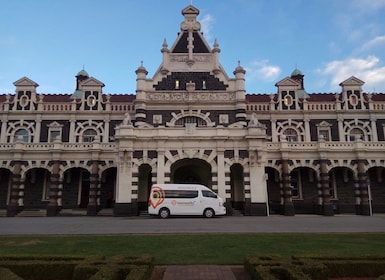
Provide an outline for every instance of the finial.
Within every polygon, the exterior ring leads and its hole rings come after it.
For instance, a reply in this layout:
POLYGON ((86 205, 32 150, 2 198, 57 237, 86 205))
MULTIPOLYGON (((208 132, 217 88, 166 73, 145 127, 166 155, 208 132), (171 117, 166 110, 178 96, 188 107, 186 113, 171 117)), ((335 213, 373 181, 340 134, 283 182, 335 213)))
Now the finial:
POLYGON ((143 67, 143 60, 141 60, 140 63, 141 63, 141 67, 143 67))
POLYGON ((240 64, 240 60, 238 60, 238 67, 242 66, 240 64))
POLYGON ((218 41, 217 43, 217 38, 215 38, 214 44, 214 48, 218 48, 219 46, 218 41))

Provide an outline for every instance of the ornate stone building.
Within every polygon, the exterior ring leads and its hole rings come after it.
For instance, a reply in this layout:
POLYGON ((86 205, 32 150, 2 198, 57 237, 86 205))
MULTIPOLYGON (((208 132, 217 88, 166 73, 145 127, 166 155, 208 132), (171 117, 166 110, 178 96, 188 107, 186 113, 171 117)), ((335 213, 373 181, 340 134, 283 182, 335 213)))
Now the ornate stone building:
POLYGON ((341 92, 337 94, 310 94, 305 91, 303 74, 297 68, 291 75, 276 83, 277 94, 245 94, 245 70, 238 64, 230 78, 219 62, 220 47, 216 41, 211 48, 203 37, 197 17, 199 10, 190 5, 182 11, 184 18, 176 41, 170 46, 163 41, 161 65, 151 79, 143 64, 136 71, 136 95, 103 94, 104 84, 83 70, 77 74, 74 95, 56 95, 37 93, 38 84, 26 77, 15 82, 15 95, 0 95, 1 124, 0 139, 0 211, 7 216, 21 215, 33 210, 48 216, 72 214, 82 212, 92 216, 111 211, 115 216, 136 215, 146 210, 151 183, 200 183, 208 186, 224 198, 230 215, 236 210, 246 215, 253 215, 313 213, 327 215, 342 213, 371 214, 385 211, 385 94, 367 94, 362 91, 363 81, 355 77, 348 78, 340 84, 341 92))

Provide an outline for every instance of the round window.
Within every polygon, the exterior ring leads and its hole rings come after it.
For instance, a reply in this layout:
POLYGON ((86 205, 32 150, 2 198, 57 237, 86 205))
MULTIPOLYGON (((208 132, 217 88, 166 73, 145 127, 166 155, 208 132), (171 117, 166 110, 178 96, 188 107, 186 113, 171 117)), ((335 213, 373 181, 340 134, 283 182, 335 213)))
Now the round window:
POLYGON ((95 96, 91 95, 90 95, 87 100, 87 105, 90 107, 94 107, 96 104, 96 100, 95 96))
POLYGON ((292 97, 289 95, 285 95, 284 100, 284 104, 287 106, 291 106, 292 104, 292 97))
POLYGON ((22 97, 21 95, 20 101, 20 105, 23 107, 27 106, 29 102, 29 97, 27 95, 23 95, 22 97))

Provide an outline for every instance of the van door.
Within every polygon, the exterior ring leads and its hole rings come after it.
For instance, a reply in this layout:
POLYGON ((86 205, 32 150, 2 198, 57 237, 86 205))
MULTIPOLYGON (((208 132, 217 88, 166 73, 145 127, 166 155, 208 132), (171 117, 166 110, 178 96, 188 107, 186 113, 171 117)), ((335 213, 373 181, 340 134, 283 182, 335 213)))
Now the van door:
POLYGON ((208 208, 212 208, 216 213, 219 205, 218 199, 217 195, 213 192, 209 190, 203 190, 201 191, 200 206, 200 213, 203 214, 204 209, 208 208))

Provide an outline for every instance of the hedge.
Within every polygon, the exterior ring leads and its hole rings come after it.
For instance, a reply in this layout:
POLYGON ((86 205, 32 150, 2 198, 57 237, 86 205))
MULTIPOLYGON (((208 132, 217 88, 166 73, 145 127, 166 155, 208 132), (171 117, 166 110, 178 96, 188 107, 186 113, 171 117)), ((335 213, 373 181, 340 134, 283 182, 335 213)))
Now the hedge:
POLYGON ((382 280, 385 280, 385 256, 367 256, 348 258, 339 257, 299 256, 295 256, 290 260, 284 259, 278 256, 257 256, 247 256, 244 263, 245 269, 254 280, 276 279, 285 280, 309 279, 316 280, 326 280, 330 278, 347 277, 375 277, 382 280))
POLYGON ((154 258, 148 255, 136 256, 125 256, 119 255, 107 259, 103 256, 68 256, 70 257, 61 256, 0 256, 0 280, 42 280, 40 279, 53 280, 97 280, 101 279, 106 280, 144 280, 149 279, 153 269, 154 258))

